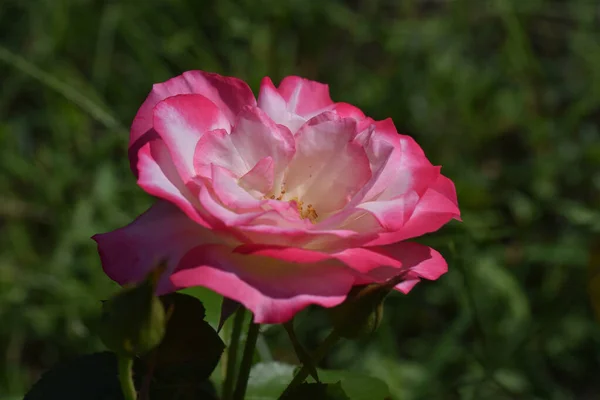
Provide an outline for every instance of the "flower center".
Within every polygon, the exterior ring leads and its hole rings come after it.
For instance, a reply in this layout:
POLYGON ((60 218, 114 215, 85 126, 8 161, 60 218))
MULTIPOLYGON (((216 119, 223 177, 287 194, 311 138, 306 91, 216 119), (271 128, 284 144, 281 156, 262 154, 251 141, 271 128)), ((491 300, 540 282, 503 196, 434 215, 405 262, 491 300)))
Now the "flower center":
POLYGON ((270 199, 274 200, 283 201, 295 202, 299 213, 301 218, 310 220, 315 225, 319 216, 312 204, 307 204, 309 205, 304 206, 304 202, 295 197, 289 200, 283 200, 284 195, 286 194, 286 190, 282 186, 279 196, 276 197, 275 194, 271 195, 270 199))
POLYGON ((317 221, 318 217, 318 215, 312 204, 308 204, 305 209, 304 206, 304 202, 297 199, 293 199, 292 201, 295 201, 297 205, 298 212, 299 212, 302 219, 309 219, 314 225, 317 221))

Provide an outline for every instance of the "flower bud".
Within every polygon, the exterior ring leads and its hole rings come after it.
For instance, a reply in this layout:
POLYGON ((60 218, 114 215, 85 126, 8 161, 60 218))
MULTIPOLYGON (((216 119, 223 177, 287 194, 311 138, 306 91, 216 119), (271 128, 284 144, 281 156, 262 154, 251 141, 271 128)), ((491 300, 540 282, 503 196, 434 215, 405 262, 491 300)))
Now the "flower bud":
POLYGON ((110 299, 103 303, 102 313, 99 330, 99 335, 104 344, 112 351, 118 355, 132 357, 147 353, 160 343, 165 333, 166 317, 164 308, 160 300, 154 294, 158 280, 165 266, 162 264, 149 274, 143 282, 138 285, 127 287, 110 299))
POLYGON ((389 292, 388 287, 378 284, 368 284, 370 285, 357 286, 352 289, 343 303, 333 308, 329 309, 329 316, 335 331, 341 336, 348 339, 354 339, 368 336, 375 332, 379 326, 381 322, 383 314, 383 301, 389 292))

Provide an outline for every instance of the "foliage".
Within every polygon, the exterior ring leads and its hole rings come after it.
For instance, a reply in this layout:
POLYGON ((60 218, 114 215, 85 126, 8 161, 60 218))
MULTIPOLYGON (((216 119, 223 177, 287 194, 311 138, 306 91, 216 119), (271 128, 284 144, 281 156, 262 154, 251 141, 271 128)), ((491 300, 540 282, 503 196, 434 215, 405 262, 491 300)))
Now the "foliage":
MULTIPOLYGON (((599 396, 600 384, 596 378, 600 333, 588 303, 586 265, 592 236, 600 234, 600 35, 595 3, 589 0, 451 0, 447 1, 329 0, 224 0, 190 1, 3 0, 0 8, 2 92, 0 96, 0 310, 0 398, 18 398, 50 365, 102 347, 93 332, 102 300, 117 288, 103 275, 91 235, 126 224, 152 202, 135 184, 126 159, 127 127, 151 84, 193 68, 239 76, 256 89, 262 76, 304 75, 330 84, 333 99, 354 103, 374 118, 392 117, 399 130, 415 137, 433 162, 456 182, 464 220, 422 240, 439 248, 450 262, 450 272, 436 283, 420 283, 409 296, 395 295, 389 297, 381 327, 370 342, 346 342, 322 363, 329 368, 351 368, 385 380, 394 399, 504 398, 567 399, 599 396)), ((299 339, 313 349, 330 326, 322 310, 310 310, 296 323, 299 339)), ((270 328, 263 334, 277 360, 294 362, 283 328, 270 328)))

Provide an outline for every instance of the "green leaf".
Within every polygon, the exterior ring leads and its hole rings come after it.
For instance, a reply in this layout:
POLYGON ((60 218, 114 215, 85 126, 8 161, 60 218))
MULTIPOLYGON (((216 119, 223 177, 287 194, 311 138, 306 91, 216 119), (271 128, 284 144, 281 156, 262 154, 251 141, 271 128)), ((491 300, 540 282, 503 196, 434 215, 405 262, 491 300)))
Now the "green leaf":
POLYGON ((271 362, 267 363, 261 363, 255 364, 251 371, 247 391, 247 400, 264 400, 277 399, 292 379, 294 374, 295 366, 279 362, 271 362))
POLYGON ((164 338, 156 350, 146 355, 143 359, 147 365, 156 367, 156 373, 162 380, 182 382, 187 377, 194 382, 208 378, 216 366, 226 346, 214 329, 204 320, 205 314, 205 309, 202 303, 194 297, 180 293, 173 293, 160 298, 170 315, 168 321, 164 338))
MULTIPOLYGON (((271 362, 269 363, 259 363, 255 365, 251 371, 247 394, 247 400, 274 400, 278 398, 292 380, 296 366, 278 362, 271 362)), ((382 400, 390 398, 390 393, 386 384, 379 379, 354 372, 317 369, 318 373, 322 383, 340 383, 343 390, 350 399, 355 400, 382 400)))
MULTIPOLYGON (((103 352, 83 356, 58 365, 45 373, 24 398, 26 400, 123 400, 118 378, 117 357, 113 352, 103 352)), ((210 381, 203 380, 191 375, 183 375, 176 379, 165 379, 165 375, 158 367, 150 385, 149 391, 151 400, 182 400, 195 399, 212 400, 217 398, 214 387, 210 381)), ((134 369, 134 377, 137 390, 141 391, 146 376, 147 366, 142 362, 136 362, 134 369)))
POLYGON ((123 399, 117 375, 117 360, 114 353, 102 352, 83 356, 58 365, 44 374, 25 396, 24 400, 119 400, 123 399))
POLYGON ((340 382, 334 384, 316 383, 304 383, 290 390, 281 400, 304 400, 308 399, 315 400, 351 400, 346 394, 343 389, 340 382))
POLYGON ((318 372, 322 382, 341 382, 342 387, 348 396, 353 400, 382 400, 390 398, 390 394, 388 386, 384 382, 377 378, 357 372, 344 371, 340 370, 325 370, 319 369, 318 372))
POLYGON ((218 324, 221 313, 221 305, 224 297, 209 289, 201 287, 191 287, 179 291, 179 293, 185 294, 196 298, 201 301, 205 308, 206 312, 205 320, 212 326, 216 328, 218 324))

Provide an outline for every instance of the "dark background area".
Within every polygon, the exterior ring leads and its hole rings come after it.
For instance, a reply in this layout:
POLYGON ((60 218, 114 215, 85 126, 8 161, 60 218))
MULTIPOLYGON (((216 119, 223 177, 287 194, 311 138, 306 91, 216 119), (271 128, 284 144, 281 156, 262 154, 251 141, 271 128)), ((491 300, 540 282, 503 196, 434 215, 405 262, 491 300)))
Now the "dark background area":
MULTIPOLYGON (((415 137, 433 163, 455 181, 464 218, 421 240, 440 250, 450 263, 450 272, 438 281, 421 283, 407 296, 397 294, 388 299, 383 326, 371 341, 345 343, 325 360, 324 367, 362 370, 386 381, 396 399, 600 399, 600 330, 589 306, 587 265, 593 236, 600 234, 600 4, 591 0, 548 1, 534 0, 284 0, 144 0, 106 1, 76 0, 0 0, 0 400, 18 400, 43 371, 61 360, 102 348, 93 331, 100 302, 118 288, 103 275, 91 235, 126 225, 153 201, 135 184, 126 155, 129 124, 153 84, 194 68, 241 77, 256 91, 263 75, 277 82, 286 75, 300 75, 329 84, 333 100, 353 103, 375 119, 392 117, 400 132, 415 137)), ((302 314, 298 326, 300 338, 310 347, 316 345, 329 328, 321 310, 311 310, 302 314)), ((290 347, 278 326, 263 333, 274 359, 290 359, 290 347)))

